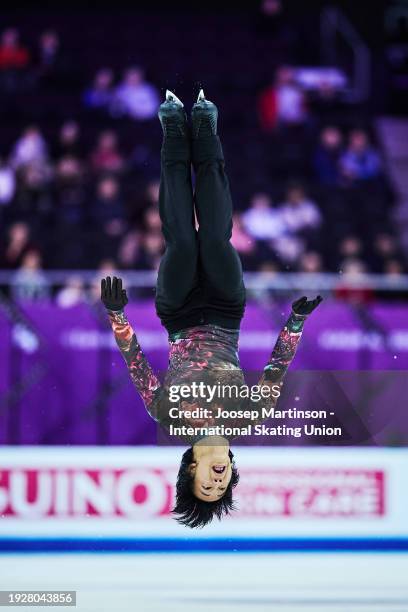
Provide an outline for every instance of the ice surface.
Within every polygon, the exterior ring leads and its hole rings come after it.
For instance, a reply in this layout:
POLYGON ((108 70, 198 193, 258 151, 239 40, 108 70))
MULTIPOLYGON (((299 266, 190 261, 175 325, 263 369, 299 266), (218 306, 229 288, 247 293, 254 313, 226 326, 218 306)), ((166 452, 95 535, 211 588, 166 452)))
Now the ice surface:
MULTIPOLYGON (((59 590, 77 590, 77 610, 84 612, 116 611, 121 612, 139 611, 146 612, 208 612, 209 608, 222 612, 259 612, 268 610, 291 612, 321 611, 329 612, 374 610, 392 612, 408 612, 408 555, 387 553, 289 554, 230 554, 90 554, 86 553, 60 554, 8 554, 0 555, 0 589, 5 590, 59 590)), ((35 606, 35 610, 50 609, 35 606)))

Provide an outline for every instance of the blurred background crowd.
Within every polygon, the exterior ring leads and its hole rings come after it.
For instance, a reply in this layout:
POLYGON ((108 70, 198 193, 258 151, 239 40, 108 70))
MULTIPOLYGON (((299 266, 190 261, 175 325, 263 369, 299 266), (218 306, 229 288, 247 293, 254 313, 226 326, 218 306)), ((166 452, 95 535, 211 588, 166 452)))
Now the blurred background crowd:
POLYGON ((354 68, 347 53, 336 55, 336 66, 323 55, 318 31, 321 12, 293 10, 293 2, 263 0, 249 9, 195 14, 186 11, 162 12, 160 22, 148 11, 126 20, 112 12, 95 15, 37 13, 4 23, 0 38, 0 270, 16 271, 20 278, 37 273, 37 282, 23 291, 31 298, 48 294, 47 282, 41 270, 156 270, 164 247, 158 212, 160 128, 156 112, 168 86, 190 107, 201 84, 220 110, 219 130, 223 141, 236 212, 232 240, 241 257, 245 271, 358 273, 367 272, 398 276, 407 272, 407 256, 394 215, 398 199, 388 172, 388 161, 376 125, 378 115, 400 113, 393 94, 387 48, 398 43, 406 23, 378 39, 375 14, 366 36, 372 53, 370 90, 350 94, 354 68), (155 39, 160 41, 162 53, 155 52, 155 39))

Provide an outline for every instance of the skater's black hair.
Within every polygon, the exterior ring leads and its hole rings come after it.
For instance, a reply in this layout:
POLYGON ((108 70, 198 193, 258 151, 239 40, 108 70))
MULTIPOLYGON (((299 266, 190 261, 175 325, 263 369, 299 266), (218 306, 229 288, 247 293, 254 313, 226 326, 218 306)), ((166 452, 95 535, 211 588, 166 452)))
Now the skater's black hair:
POLYGON ((232 472, 231 479, 226 489, 224 494, 219 500, 211 502, 202 501, 195 496, 193 492, 193 487, 194 475, 190 474, 189 466, 194 460, 192 447, 183 453, 177 479, 176 490, 176 504, 172 512, 177 515, 176 520, 181 524, 193 528, 203 527, 212 521, 215 515, 220 520, 224 515, 228 515, 235 508, 232 496, 232 492, 238 483, 239 479, 239 475, 233 459, 233 453, 229 449, 229 455, 231 462, 232 472))

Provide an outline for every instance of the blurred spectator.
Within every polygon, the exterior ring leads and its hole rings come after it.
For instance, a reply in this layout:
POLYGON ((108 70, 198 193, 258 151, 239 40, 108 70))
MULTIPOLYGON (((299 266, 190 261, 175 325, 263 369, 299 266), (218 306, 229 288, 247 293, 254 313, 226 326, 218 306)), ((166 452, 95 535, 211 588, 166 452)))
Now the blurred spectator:
POLYGON ((13 198, 15 191, 16 184, 15 180, 15 176, 12 168, 0 159, 0 205, 8 205, 13 198))
POLYGON ((315 154, 314 161, 314 166, 317 177, 321 184, 333 186, 339 182, 339 162, 342 149, 342 135, 339 129, 334 126, 328 126, 321 131, 320 136, 320 141, 315 154))
POLYGON ((16 213, 28 220, 32 226, 39 230, 43 229, 43 224, 51 220, 51 216, 53 212, 53 200, 50 188, 50 183, 52 176, 51 168, 47 165, 38 161, 33 161, 22 166, 18 173, 18 188, 15 197, 13 207, 16 213))
POLYGON ((374 237, 371 245, 372 251, 370 255, 370 261, 374 271, 380 273, 384 271, 385 263, 390 260, 398 260, 402 261, 404 258, 402 251, 395 237, 385 232, 381 232, 374 237))
POLYGON ((100 228, 108 235, 112 237, 120 235, 125 230, 124 211, 123 203, 120 196, 118 181, 113 177, 108 176, 100 180, 97 185, 97 189, 96 198, 92 206, 91 213, 92 218, 96 225, 96 228, 100 228))
POLYGON ((144 217, 145 211, 151 208, 157 209, 158 205, 160 185, 160 180, 154 179, 146 183, 146 178, 148 181, 148 177, 140 177, 138 184, 134 183, 135 189, 128 193, 127 200, 127 215, 130 223, 138 227, 144 227, 145 221, 144 217))
POLYGON ((151 231, 146 233, 143 237, 141 260, 142 268, 157 270, 159 266, 162 253, 164 249, 164 239, 162 233, 157 231, 151 231))
POLYGON ((31 240, 30 229, 27 223, 20 221, 14 223, 9 227, 5 243, 1 253, 1 268, 9 269, 13 269, 17 268, 21 265, 23 258, 27 252, 35 248, 31 240))
POLYGON ((160 102, 157 89, 152 85, 144 80, 144 74, 142 69, 138 67, 132 67, 127 70, 122 81, 115 90, 111 108, 112 116, 118 116, 127 115, 136 120, 148 120, 156 117, 157 110, 160 102))
POLYGON ((87 196, 86 185, 84 179, 83 167, 80 161, 74 156, 67 154, 59 160, 55 169, 55 181, 58 210, 58 222, 62 227, 64 224, 75 225, 81 225, 84 219, 86 196, 87 196))
POLYGON ((402 253, 400 247, 395 237, 389 234, 385 233, 381 233, 376 236, 375 237, 373 245, 375 254, 383 261, 386 259, 395 258, 402 258, 402 253))
POLYGON ((294 235, 284 235, 280 237, 273 239, 270 243, 273 252, 286 267, 288 272, 294 264, 295 266, 299 258, 305 249, 305 241, 294 235))
POLYGON ((256 269, 260 259, 258 251, 258 246, 256 241, 246 230, 239 214, 234 214, 233 219, 233 224, 231 242, 239 255, 244 269, 251 271, 256 269))
POLYGON ((113 71, 109 68, 101 68, 96 74, 92 86, 85 91, 83 98, 84 104, 88 109, 99 110, 107 109, 112 101, 113 91, 113 71))
POLYGON ((340 272, 342 273, 341 282, 334 292, 337 299, 345 301, 351 304, 358 305, 370 302, 374 299, 374 294, 373 290, 369 288, 361 287, 361 280, 363 275, 367 273, 367 269, 363 260, 353 257, 348 257, 340 264, 340 272))
POLYGON ((257 250, 263 254, 262 259, 265 259, 267 248, 269 258, 277 258, 282 264, 292 264, 297 261, 305 246, 303 240, 293 235, 289 232, 280 210, 272 207, 270 198, 267 194, 259 193, 253 196, 249 210, 242 214, 243 224, 248 234, 259 241, 257 250))
POLYGON ((299 272, 310 273, 320 273, 324 271, 322 258, 320 254, 314 251, 307 251, 301 255, 298 268, 299 272))
POLYGON ((108 130, 101 133, 98 139, 97 145, 91 156, 91 166, 95 172, 118 172, 122 170, 124 165, 124 160, 118 149, 117 135, 113 130, 108 130))
POLYGON ((231 242, 235 249, 240 253, 247 254, 251 254, 254 250, 256 245, 256 241, 247 233, 242 222, 241 217, 238 213, 233 216, 233 226, 232 233, 231 242))
POLYGON ((47 147, 44 139, 39 129, 35 126, 30 126, 24 130, 22 135, 15 144, 11 156, 11 163, 14 168, 18 169, 23 166, 33 163, 39 164, 44 163, 47 159, 47 147))
POLYGON ((36 57, 36 74, 38 78, 41 89, 48 91, 56 90, 60 93, 64 91, 70 91, 76 84, 78 70, 75 70, 67 52, 61 50, 60 38, 57 32, 53 30, 46 30, 41 33, 39 40, 36 57))
POLYGON ((39 250, 35 249, 30 249, 23 257, 21 265, 19 269, 14 276, 11 288, 13 298, 22 301, 41 300, 50 297, 50 290, 48 282, 42 271, 42 258, 39 250))
POLYGON ((271 197, 264 193, 258 193, 253 196, 249 208, 242 216, 243 225, 250 236, 259 240, 269 240, 274 238, 278 238, 284 235, 286 231, 286 227, 281 214, 277 209, 272 207, 271 197))
POLYGON ((348 145, 346 150, 340 158, 340 167, 343 177, 349 182, 371 179, 376 177, 380 174, 381 168, 381 162, 380 157, 376 149, 370 144, 368 136, 366 132, 360 129, 357 129, 352 131, 349 137, 348 145))
POLYGON ((343 274, 343 263, 346 262, 364 261, 365 249, 362 240, 357 236, 351 233, 346 233, 337 243, 337 247, 336 251, 333 255, 333 264, 336 271, 340 270, 343 274))
POLYGON ((20 44, 18 30, 14 28, 10 28, 2 31, 0 42, 0 70, 18 70, 24 68, 29 64, 30 58, 28 50, 20 44))
POLYGON ((322 222, 321 214, 315 202, 306 197, 304 189, 301 185, 293 185, 288 189, 285 201, 278 209, 287 228, 292 233, 300 233, 306 230, 313 230, 319 227, 322 222))
POLYGON ((384 266, 382 271, 388 276, 397 277, 401 276, 401 275, 405 274, 404 266, 399 260, 395 259, 390 259, 385 261, 384 266))
POLYGON ((57 159, 63 156, 69 155, 72 156, 82 157, 84 153, 81 141, 81 130, 77 121, 73 120, 68 120, 63 123, 59 131, 57 144, 54 150, 54 154, 57 159))
POLYGON ((75 306, 80 303, 86 301, 86 293, 84 289, 84 284, 81 278, 77 276, 73 276, 67 279, 65 286, 62 289, 58 291, 55 297, 55 301, 57 305, 61 308, 69 308, 75 306))
POLYGON ((258 104, 261 126, 263 130, 270 131, 280 126, 295 126, 303 124, 307 117, 306 103, 304 94, 300 87, 295 83, 293 68, 284 66, 279 68, 276 74, 274 85, 261 92, 259 97, 258 104))
POLYGON ((96 192, 89 210, 91 223, 87 224, 87 236, 86 241, 89 254, 88 261, 88 267, 93 268, 102 257, 105 260, 116 261, 118 256, 118 252, 123 236, 127 229, 127 219, 125 218, 124 207, 119 182, 114 176, 105 176, 99 180, 96 186, 96 192))
POLYGON ((365 263, 363 260, 356 257, 347 257, 341 262, 340 267, 340 271, 343 276, 343 280, 347 279, 347 282, 358 282, 359 277, 367 272, 367 268, 365 263))
POLYGON ((362 256, 363 252, 363 245, 361 240, 357 236, 347 235, 341 242, 339 246, 339 252, 341 259, 348 258, 357 258, 362 256))
POLYGON ((123 237, 118 250, 118 261, 121 267, 127 269, 131 269, 139 267, 139 261, 141 256, 142 236, 140 232, 134 230, 129 232, 123 237))
MULTIPOLYGON (((66 180, 70 181, 73 179, 81 178, 83 175, 83 166, 80 160, 73 156, 74 155, 67 154, 59 160, 56 166, 55 171, 55 176, 57 180, 61 179, 63 183, 66 180)), ((58 187, 57 192, 61 191, 58 187)))
POLYGON ((151 181, 147 184, 146 191, 146 200, 148 205, 153 204, 153 205, 157 205, 159 201, 160 181, 159 179, 151 181))
POLYGON ((156 232, 161 232, 161 221, 157 205, 155 206, 151 206, 145 211, 144 216, 144 226, 147 231, 156 232))
POLYGON ((47 71, 55 66, 57 59, 60 45, 60 41, 58 35, 55 31, 51 30, 46 30, 41 34, 39 42, 39 66, 42 71, 47 71))
POLYGON ((388 258, 395 255, 398 251, 398 247, 397 242, 395 238, 389 234, 383 233, 379 233, 375 238, 374 243, 374 247, 376 251, 380 256, 384 258, 388 258))

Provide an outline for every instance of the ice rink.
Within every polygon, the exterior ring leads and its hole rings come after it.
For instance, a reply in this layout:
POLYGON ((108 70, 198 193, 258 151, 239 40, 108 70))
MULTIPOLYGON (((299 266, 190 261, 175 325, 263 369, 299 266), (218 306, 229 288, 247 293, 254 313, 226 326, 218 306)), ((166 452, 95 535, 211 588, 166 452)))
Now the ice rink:
MULTIPOLYGON (((331 612, 378 610, 382 612, 408 612, 408 555, 391 553, 351 553, 262 554, 258 553, 188 554, 84 554, 4 554, 0 556, 0 589, 5 590, 77 590, 77 609, 83 612, 113 611, 118 612, 183 612, 216 610, 221 612, 269 610, 291 612, 319 610, 331 612)), ((37 610, 50 608, 36 607, 37 610)))

